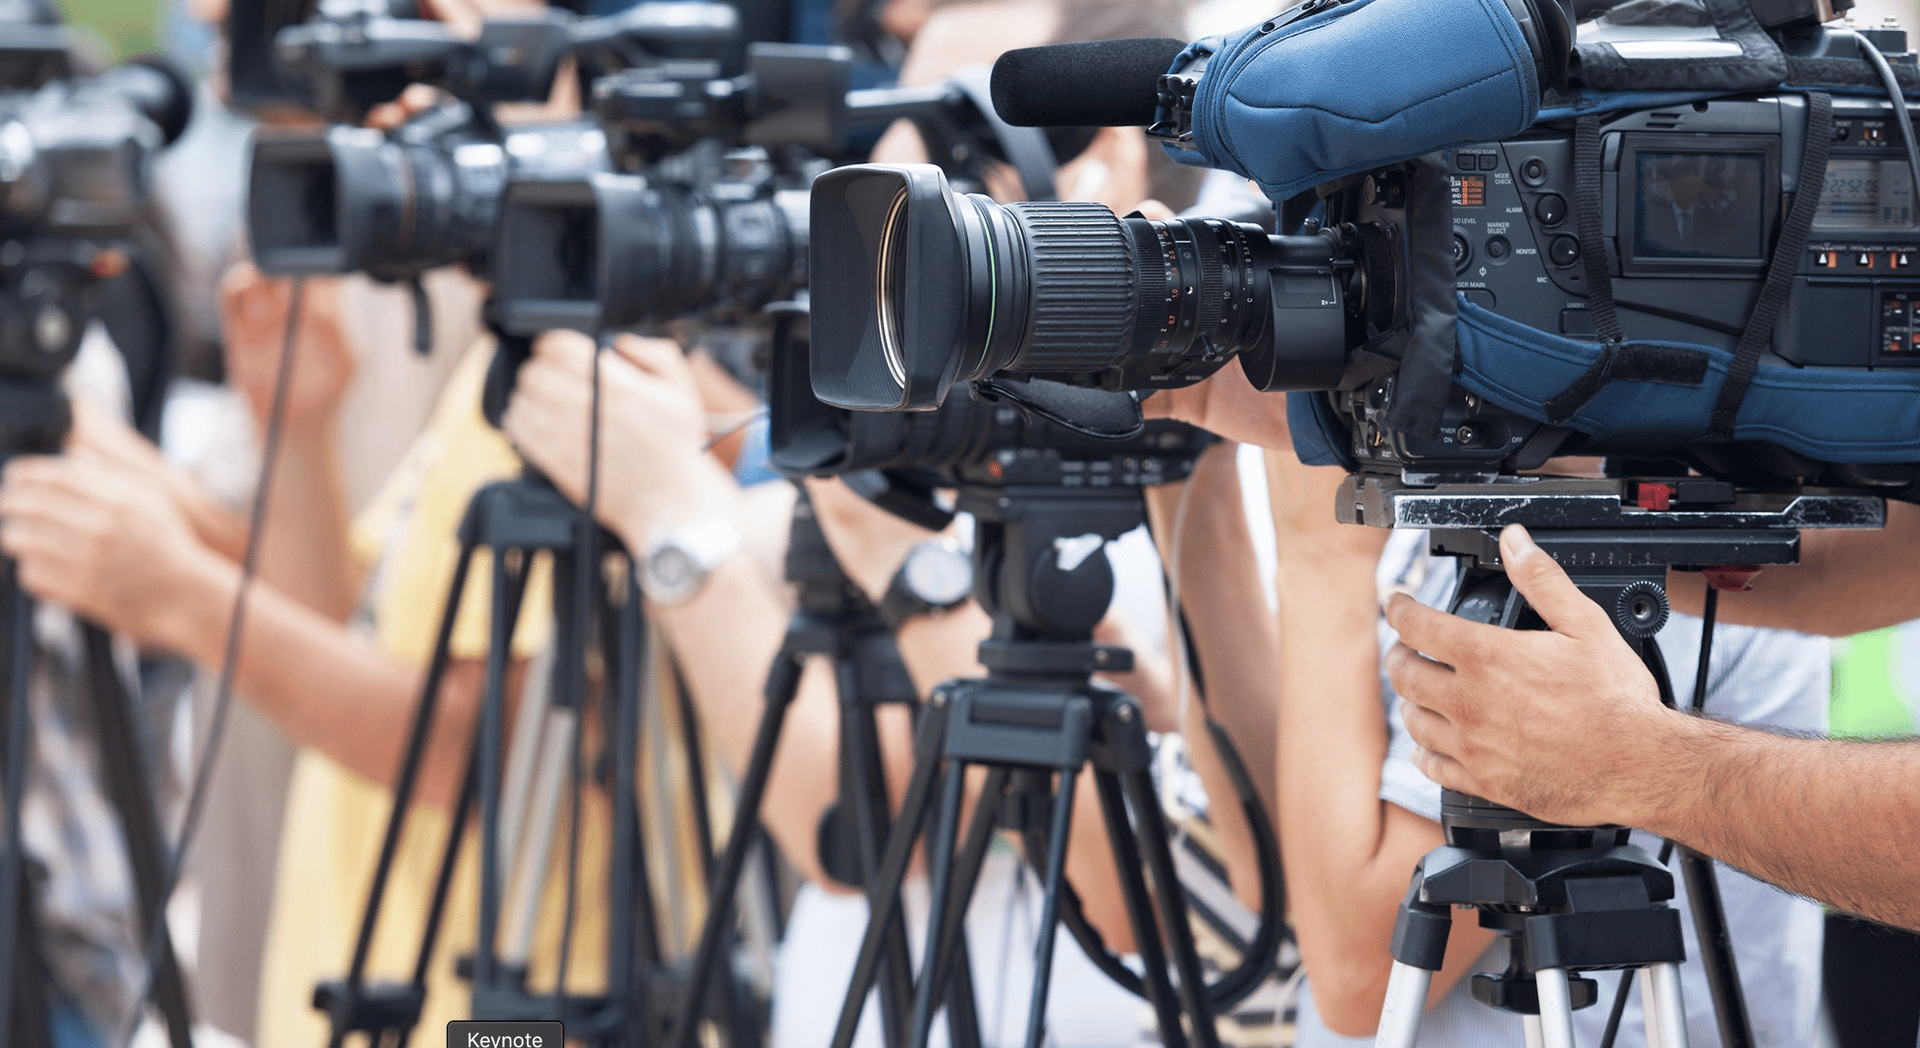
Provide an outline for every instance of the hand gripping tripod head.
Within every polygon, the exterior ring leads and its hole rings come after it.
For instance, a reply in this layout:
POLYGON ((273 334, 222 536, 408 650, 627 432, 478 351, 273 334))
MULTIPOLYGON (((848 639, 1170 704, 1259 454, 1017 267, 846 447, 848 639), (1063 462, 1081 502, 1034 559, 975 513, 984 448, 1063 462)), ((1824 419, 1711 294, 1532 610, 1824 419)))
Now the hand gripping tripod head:
MULTIPOLYGON (((1396 922, 1392 948, 1395 961, 1376 1042, 1380 1046, 1414 1046, 1430 980, 1443 961, 1453 906, 1476 908, 1482 925, 1510 939, 1506 971, 1473 976, 1475 999, 1526 1017, 1530 1044, 1572 1048, 1572 1011, 1598 1000, 1598 984, 1577 973, 1601 970, 1639 970, 1650 1046, 1684 1048, 1687 1042, 1678 968, 1685 954, 1672 874, 1616 826, 1567 828, 1461 792, 1444 792, 1441 820, 1447 843, 1422 859, 1396 922)), ((1498 532, 1509 523, 1522 523, 1586 595, 1611 612, 1616 627, 1648 666, 1670 706, 1674 695, 1655 637, 1668 618, 1667 570, 1737 569, 1742 574, 1798 561, 1800 528, 1876 528, 1884 522, 1884 502, 1876 497, 1820 490, 1749 492, 1720 481, 1686 478, 1637 480, 1507 476, 1498 482, 1409 484, 1399 478, 1358 472, 1340 490, 1339 515, 1347 523, 1431 529, 1431 552, 1459 559, 1462 571, 1448 611, 1472 620, 1515 629, 1546 628, 1508 581, 1499 557, 1498 532)), ((1682 868, 1724 1045, 1752 1045, 1710 861, 1683 851, 1682 868)))

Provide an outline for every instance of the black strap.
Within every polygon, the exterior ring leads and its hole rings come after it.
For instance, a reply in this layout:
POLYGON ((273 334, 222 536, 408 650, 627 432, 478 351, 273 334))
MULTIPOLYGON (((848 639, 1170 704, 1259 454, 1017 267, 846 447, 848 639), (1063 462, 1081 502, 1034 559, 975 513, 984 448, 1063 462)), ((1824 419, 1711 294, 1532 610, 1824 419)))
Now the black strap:
POLYGON ((1733 362, 1715 405, 1709 435, 1719 440, 1732 440, 1737 413, 1758 367, 1760 355, 1771 342, 1773 328, 1788 295, 1793 274, 1804 251, 1814 215, 1823 191, 1832 127, 1831 97, 1815 92, 1807 96, 1806 140, 1794 199, 1782 227, 1762 289, 1737 346, 1733 362))
POLYGON ((1653 382, 1691 387, 1700 386, 1707 373, 1708 355, 1705 351, 1673 346, 1633 343, 1606 344, 1594 363, 1576 380, 1542 405, 1547 422, 1557 425, 1562 424, 1582 408, 1611 381, 1653 382))
POLYGON ((1577 118, 1575 128, 1575 182, 1576 216, 1589 310, 1595 331, 1603 343, 1614 345, 1624 341, 1614 301, 1602 228, 1602 155, 1598 116, 1587 115, 1577 118))

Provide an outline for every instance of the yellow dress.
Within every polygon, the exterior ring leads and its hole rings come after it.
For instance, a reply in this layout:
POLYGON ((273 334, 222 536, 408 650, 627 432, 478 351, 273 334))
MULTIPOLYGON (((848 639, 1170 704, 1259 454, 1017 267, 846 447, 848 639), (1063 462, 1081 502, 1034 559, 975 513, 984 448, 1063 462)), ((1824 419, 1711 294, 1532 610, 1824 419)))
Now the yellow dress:
MULTIPOLYGON (((390 791, 359 778, 315 750, 301 751, 289 791, 274 907, 265 953, 257 1043, 264 1048, 323 1045, 329 1032, 325 1017, 310 1006, 315 983, 345 976, 391 803, 390 791)), ((384 649, 422 667, 428 659, 458 551, 455 530, 473 493, 490 481, 518 475, 520 462, 502 436, 485 423, 478 406, 492 345, 485 340, 470 351, 450 380, 429 423, 381 494, 353 524, 354 551, 374 566, 368 591, 375 633, 384 649)), ((403 981, 410 976, 446 832, 446 812, 416 807, 408 820, 371 952, 370 981, 403 981)), ((455 959, 472 950, 477 923, 478 835, 469 830, 429 978, 427 1002, 414 1043, 435 1044, 447 1021, 469 1016, 468 987, 452 973, 455 959)), ((583 808, 580 899, 568 980, 574 992, 595 992, 604 984, 604 922, 597 913, 606 861, 605 800, 590 792, 583 808)), ((531 986, 550 988, 562 935, 565 806, 535 938, 531 986)), ((455 658, 480 659, 486 651, 490 564, 483 551, 475 559, 452 643, 455 658)), ((542 559, 529 583, 513 649, 522 658, 539 649, 549 622, 550 582, 542 559)))

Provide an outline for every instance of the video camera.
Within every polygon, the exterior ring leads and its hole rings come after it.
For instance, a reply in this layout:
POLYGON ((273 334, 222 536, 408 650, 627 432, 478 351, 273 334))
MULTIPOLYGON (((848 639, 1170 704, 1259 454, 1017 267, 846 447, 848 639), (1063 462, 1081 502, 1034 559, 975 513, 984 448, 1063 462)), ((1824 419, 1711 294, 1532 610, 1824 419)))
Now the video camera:
POLYGON ((1075 146, 1067 132, 1012 127, 994 116, 984 69, 927 87, 846 91, 853 62, 848 49, 754 43, 749 49, 745 75, 722 77, 710 62, 674 61, 603 77, 593 85, 595 113, 605 134, 612 172, 582 168, 517 173, 504 193, 495 272, 496 314, 505 331, 524 336, 554 327, 598 331, 696 315, 717 322, 738 322, 808 286, 809 187, 820 172, 896 120, 913 121, 933 155, 966 184, 979 185, 984 161, 1006 160, 1038 199, 1051 198, 1054 156, 1075 146))
POLYGON ((287 75, 310 86, 310 96, 323 115, 342 123, 321 133, 261 134, 255 142, 249 179, 248 219, 254 256, 263 270, 273 274, 366 272, 382 280, 410 280, 435 267, 462 263, 484 277, 490 270, 501 196, 515 172, 605 170, 605 135, 587 122, 503 131, 489 115, 492 103, 547 100, 563 56, 588 56, 597 62, 641 62, 697 54, 718 55, 724 64, 744 62, 736 9, 720 3, 647 2, 608 18, 577 19, 558 11, 525 20, 487 22, 476 41, 464 41, 439 22, 397 17, 388 10, 323 5, 316 20, 280 29, 273 44, 287 75), (387 133, 353 126, 373 104, 392 100, 412 82, 440 87, 454 97, 387 133))
POLYGON ((0 80, 10 91, 0 95, 0 399, 0 450, 58 452, 70 421, 67 404, 54 384, 77 353, 89 322, 100 315, 105 283, 130 271, 149 196, 152 157, 180 136, 191 117, 193 94, 189 81, 159 58, 139 58, 91 77, 69 78, 64 39, 56 25, 12 24, 0 26, 0 80))
POLYGON ((1828 484, 1899 494, 1920 478, 1919 371, 1913 371, 1920 228, 1906 91, 1920 86, 1900 33, 1857 34, 1815 24, 1801 7, 1706 0, 1590 5, 1575 38, 1572 11, 1553 1, 1309 0, 1253 28, 1161 53, 1157 70, 1118 62, 1098 44, 1011 53, 995 69, 995 102, 1015 123, 1050 122, 1052 113, 1100 111, 1114 124, 1147 124, 1176 157, 1252 177, 1278 206, 1285 236, 1207 217, 1155 221, 1081 204, 1005 204, 953 192, 927 168, 849 167, 821 176, 814 197, 815 390, 828 403, 868 411, 933 409, 959 381, 991 389, 1010 373, 1111 390, 1175 389, 1207 378, 1235 356, 1256 389, 1296 392, 1288 413, 1302 457, 1416 479, 1505 477, 1565 454, 1620 455, 1749 485, 1828 484), (1073 86, 1087 81, 1123 100, 1108 105, 1073 86), (1389 82, 1364 70, 1402 70, 1389 82))

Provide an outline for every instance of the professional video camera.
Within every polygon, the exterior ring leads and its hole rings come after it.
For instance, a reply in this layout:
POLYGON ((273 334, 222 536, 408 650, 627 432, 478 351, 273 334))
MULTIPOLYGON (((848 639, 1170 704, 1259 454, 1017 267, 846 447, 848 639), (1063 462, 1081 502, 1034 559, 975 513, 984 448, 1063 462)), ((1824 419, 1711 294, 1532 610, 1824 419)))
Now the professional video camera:
POLYGON ((1152 127, 1180 158, 1247 174, 1281 207, 1283 236, 1219 220, 1119 218, 1086 204, 998 204, 953 193, 928 169, 851 167, 821 177, 814 194, 816 391, 831 404, 871 410, 932 408, 955 382, 994 383, 1003 371, 1113 389, 1179 388, 1207 377, 1234 355, 1259 390, 1330 391, 1296 399, 1295 438, 1350 469, 1455 476, 1510 474, 1567 453, 1661 457, 1740 483, 1810 482, 1903 491, 1920 475, 1911 413, 1920 227, 1906 114, 1885 96, 1920 83, 1898 32, 1855 34, 1811 23, 1792 3, 1765 28, 1736 0, 1680 0, 1622 5, 1582 24, 1576 46, 1569 12, 1553 2, 1415 4, 1402 0, 1311 0, 1224 40, 1162 44, 1157 67, 1093 44, 1012 53, 995 70, 996 101, 1015 123, 1054 123, 1062 112, 1152 127), (1393 67, 1405 74, 1366 89, 1320 71, 1393 67), (1073 88, 1091 81, 1115 97, 1109 104, 1073 88))
POLYGON ((129 271, 149 194, 152 156, 181 135, 192 113, 192 88, 182 75, 159 59, 141 58, 92 77, 35 81, 40 75, 64 72, 64 53, 35 31, 54 27, 0 26, 0 80, 23 89, 0 96, 0 387, 9 407, 0 413, 0 451, 58 451, 70 420, 66 402, 53 384, 77 352, 89 322, 99 316, 104 283, 129 271))
POLYGON ((1055 158, 1085 146, 1067 131, 1014 128, 993 115, 984 68, 926 87, 848 91, 852 53, 845 48, 755 44, 748 49, 746 73, 727 78, 713 62, 679 60, 605 76, 593 84, 594 105, 614 170, 530 171, 515 175, 504 194, 496 268, 496 314, 505 331, 526 336, 556 326, 593 332, 697 315, 709 321, 735 323, 805 288, 808 227, 807 189, 815 176, 849 153, 861 137, 904 119, 916 124, 931 153, 964 184, 979 185, 984 161, 1001 160, 1014 166, 1034 199, 1049 199, 1055 158))
POLYGON ((339 125, 321 133, 261 134, 255 142, 250 175, 249 226, 255 258, 265 272, 280 274, 364 271, 382 280, 409 280, 432 268, 459 263, 487 276, 502 192, 514 172, 604 170, 605 138, 589 122, 503 131, 490 117, 492 103, 546 100, 563 58, 571 54, 594 66, 711 54, 736 67, 742 62, 737 10, 725 4, 648 2, 607 18, 575 19, 561 11, 526 20, 487 22, 474 42, 458 38, 442 23, 395 16, 382 9, 322 7, 319 18, 280 30, 273 45, 287 74, 310 86, 316 108, 339 125), (372 104, 391 101, 411 82, 441 87, 453 98, 387 133, 353 126, 372 104))

